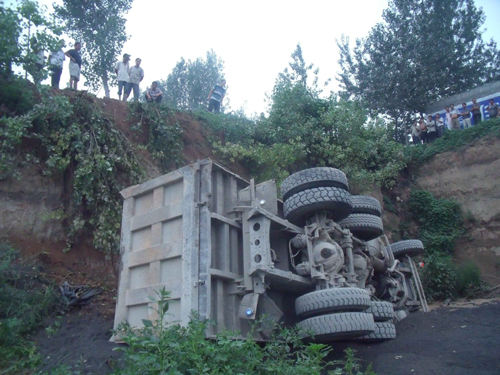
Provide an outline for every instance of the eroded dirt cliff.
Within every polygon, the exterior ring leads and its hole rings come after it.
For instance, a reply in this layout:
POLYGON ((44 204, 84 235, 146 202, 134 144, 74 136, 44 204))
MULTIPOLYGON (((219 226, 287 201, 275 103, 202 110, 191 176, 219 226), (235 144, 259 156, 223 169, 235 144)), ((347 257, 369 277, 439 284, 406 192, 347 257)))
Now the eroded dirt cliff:
POLYGON ((467 231, 470 238, 464 239, 457 244, 455 256, 458 261, 472 260, 476 262, 481 269, 484 279, 494 285, 500 284, 500 139, 496 137, 485 137, 459 150, 438 155, 424 165, 419 167, 416 183, 418 187, 432 192, 436 197, 454 199, 462 205, 467 222, 467 231))

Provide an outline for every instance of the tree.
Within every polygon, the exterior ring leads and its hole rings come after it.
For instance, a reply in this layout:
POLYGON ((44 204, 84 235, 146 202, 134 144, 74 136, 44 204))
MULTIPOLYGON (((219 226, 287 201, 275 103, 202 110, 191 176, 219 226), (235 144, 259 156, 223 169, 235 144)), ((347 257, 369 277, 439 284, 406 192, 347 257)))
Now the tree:
POLYGON ((328 105, 328 100, 319 98, 322 91, 318 86, 318 79, 319 69, 314 67, 314 64, 306 64, 301 47, 299 43, 291 56, 292 60, 284 71, 278 75, 271 95, 267 98, 269 107, 268 109, 269 115, 266 119, 257 124, 256 135, 259 140, 270 144, 300 137, 304 140, 310 139, 317 129, 321 129, 320 119, 328 105))
POLYGON ((416 113, 423 113, 428 103, 472 88, 483 83, 500 78, 500 64, 499 53, 494 42, 484 43, 481 37, 480 28, 486 18, 483 11, 475 6, 473 0, 392 0, 382 14, 385 21, 374 26, 366 39, 357 39, 353 51, 350 50, 349 39, 343 36, 337 44, 340 49, 340 61, 341 71, 337 79, 347 94, 358 99, 362 99, 368 108, 373 112, 390 116, 396 124, 396 130, 416 113))
MULTIPOLYGON (((207 103, 207 97, 214 85, 223 77, 224 63, 216 54, 213 50, 207 52, 206 59, 198 58, 194 61, 189 60, 187 61, 183 58, 178 62, 165 81, 160 81, 159 85, 165 87, 165 100, 176 107, 183 109, 195 110, 206 107, 207 103)), ((223 103, 227 109, 227 96, 223 103)))
POLYGON ((244 161, 254 175, 258 175, 261 179, 273 178, 279 180, 300 169, 323 166, 340 168, 348 175, 352 191, 359 193, 371 189, 373 181, 389 186, 393 183, 400 170, 404 167, 403 146, 391 139, 392 129, 379 119, 373 120, 368 117, 366 109, 358 102, 344 99, 335 95, 325 98, 320 95, 321 91, 317 84, 318 71, 313 64, 307 64, 298 45, 292 56, 292 63, 279 75, 269 100, 269 113, 267 117, 262 116, 256 121, 255 132, 232 139, 217 148, 224 156, 244 161))
POLYGON ((110 94, 109 86, 117 81, 114 72, 114 66, 128 37, 125 32, 126 20, 123 16, 130 10, 133 0, 97 0, 93 1, 71 0, 63 0, 63 6, 55 5, 55 10, 58 17, 64 23, 66 32, 76 40, 82 42, 82 72, 90 89, 96 91, 103 86, 107 98, 110 94))
POLYGON ((2 26, 2 31, 0 35, 0 70, 8 76, 13 75, 12 67, 17 65, 23 67, 27 76, 28 71, 33 77, 34 81, 38 81, 45 75, 45 71, 35 68, 35 63, 38 63, 38 56, 35 50, 53 50, 58 42, 58 37, 61 33, 61 30, 45 16, 46 7, 40 7, 36 1, 22 0, 15 9, 0 7, 0 23, 2 26))

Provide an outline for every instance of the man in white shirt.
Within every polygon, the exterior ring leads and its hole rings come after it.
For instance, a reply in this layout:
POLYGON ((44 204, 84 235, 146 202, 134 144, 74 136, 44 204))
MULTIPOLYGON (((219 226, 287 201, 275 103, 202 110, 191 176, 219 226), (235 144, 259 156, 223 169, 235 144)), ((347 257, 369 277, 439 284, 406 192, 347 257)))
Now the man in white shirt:
POLYGON ((450 108, 451 107, 447 106, 445 108, 445 119, 446 119, 445 123, 447 127, 448 130, 450 130, 452 129, 451 124, 451 117, 450 108))
POLYGON ((439 114, 435 114, 435 120, 437 125, 438 131, 438 138, 442 137, 444 132, 444 122, 440 115, 439 114))
POLYGON ((458 130, 462 129, 460 127, 459 117, 460 115, 458 111, 454 108, 454 104, 450 104, 451 125, 451 130, 458 130))
POLYGON ((123 54, 123 61, 116 62, 115 69, 115 73, 117 74, 118 88, 118 92, 119 100, 122 100, 122 88, 125 92, 124 98, 124 102, 126 100, 126 96, 128 96, 126 93, 129 81, 129 66, 130 54, 123 54))
POLYGON ((124 94, 124 101, 126 101, 130 93, 131 89, 133 89, 134 97, 134 101, 138 101, 139 97, 139 83, 143 80, 144 76, 144 70, 140 67, 141 61, 140 57, 135 60, 136 65, 131 67, 129 71, 129 81, 128 88, 124 94))
POLYGON ((58 46, 60 50, 52 51, 48 58, 49 64, 49 68, 51 72, 51 87, 59 89, 60 78, 62 73, 63 67, 63 63, 65 59, 65 54, 62 49, 65 45, 64 40, 60 40, 58 46))

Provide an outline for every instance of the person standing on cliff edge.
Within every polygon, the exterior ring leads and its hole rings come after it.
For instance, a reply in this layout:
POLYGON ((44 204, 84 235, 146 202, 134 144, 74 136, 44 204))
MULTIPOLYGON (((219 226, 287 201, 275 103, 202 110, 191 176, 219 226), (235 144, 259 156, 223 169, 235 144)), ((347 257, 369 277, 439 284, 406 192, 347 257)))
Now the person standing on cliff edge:
POLYGON ((70 88, 76 91, 78 82, 80 79, 80 75, 82 60, 81 56, 79 52, 81 49, 81 42, 75 42, 74 49, 68 50, 65 55, 70 58, 69 66, 70 78, 70 88))
POLYGON ((476 98, 473 98, 472 101, 472 106, 471 110, 473 117, 473 121, 474 125, 475 125, 479 124, 482 120, 481 115, 480 105, 477 103, 476 98))
POLYGON ((226 80, 222 79, 219 86, 216 84, 212 90, 211 90, 207 99, 209 102, 208 111, 211 112, 220 113, 220 107, 221 105, 226 92, 226 89, 224 88, 226 84, 226 80))
POLYGON ((489 99, 489 104, 486 108, 489 112, 490 119, 496 118, 500 118, 500 114, 499 105, 495 103, 493 99, 489 99))

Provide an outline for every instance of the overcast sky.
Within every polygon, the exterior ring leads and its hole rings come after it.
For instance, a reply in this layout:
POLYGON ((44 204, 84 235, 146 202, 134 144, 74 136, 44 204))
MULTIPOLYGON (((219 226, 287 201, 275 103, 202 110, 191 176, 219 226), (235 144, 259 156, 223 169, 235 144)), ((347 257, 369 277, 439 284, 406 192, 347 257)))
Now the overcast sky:
MULTIPOLYGON (((122 53, 132 54, 132 61, 139 56, 146 76, 140 87, 144 88, 154 80, 166 78, 180 58, 193 59, 205 56, 207 51, 211 49, 225 62, 225 75, 232 110, 243 107, 248 115, 266 110, 265 93, 271 92, 277 75, 286 68, 291 60, 290 56, 299 42, 306 62, 315 64, 320 70, 320 83, 331 77, 330 90, 337 91, 336 75, 339 70, 338 64, 339 52, 335 42, 343 34, 348 35, 353 43, 356 38, 365 37, 375 24, 382 21, 382 12, 387 6, 388 0, 370 0, 348 1, 330 0, 288 1, 274 0, 245 2, 230 0, 213 1, 183 0, 179 1, 151 0, 135 0, 127 18, 127 29, 130 39, 125 45, 122 53)), ((482 37, 487 41, 493 38, 500 46, 500 0, 476 0, 476 5, 483 8, 487 18, 483 28, 488 29, 482 37)), ((65 87, 69 75, 66 60, 60 87, 65 87)), ((50 12, 53 0, 40 0, 39 2, 48 6, 50 12)), ((117 88, 112 88, 112 97, 117 97, 117 88)), ((14 2, 7 0, 6 6, 14 2)), ((98 96, 104 95, 102 89, 98 96)))

